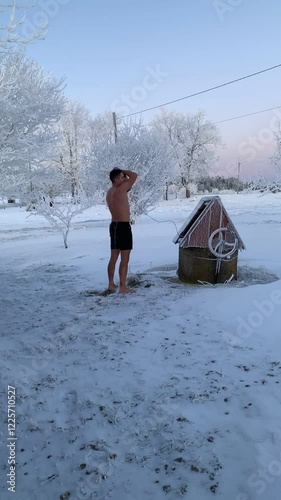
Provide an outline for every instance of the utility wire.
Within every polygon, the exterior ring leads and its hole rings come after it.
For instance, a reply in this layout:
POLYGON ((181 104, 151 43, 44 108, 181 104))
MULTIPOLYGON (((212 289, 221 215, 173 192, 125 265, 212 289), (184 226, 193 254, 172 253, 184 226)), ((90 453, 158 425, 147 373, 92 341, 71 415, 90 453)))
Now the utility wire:
POLYGON ((276 106, 278 107, 274 107, 258 111, 242 115, 241 115, 226 119, 214 122, 212 122, 210 123, 217 124, 222 123, 234 120, 241 118, 258 114, 262 113, 276 109, 280 109, 281 107, 281 106, 276 106))
POLYGON ((127 118, 131 116, 143 113, 164 106, 177 102, 206 93, 217 89, 226 86, 252 77, 272 70, 281 67, 281 63, 277 65, 273 66, 254 73, 247 75, 231 81, 203 90, 178 99, 173 100, 159 105, 148 108, 143 110, 119 117, 118 119, 122 119, 127 118))

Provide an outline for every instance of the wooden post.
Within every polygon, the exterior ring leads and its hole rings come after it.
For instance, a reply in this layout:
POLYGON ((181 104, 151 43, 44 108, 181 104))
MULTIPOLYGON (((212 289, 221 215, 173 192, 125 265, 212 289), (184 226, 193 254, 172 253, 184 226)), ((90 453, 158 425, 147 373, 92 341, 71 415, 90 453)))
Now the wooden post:
POLYGON ((112 113, 113 117, 113 122, 114 132, 115 144, 117 141, 117 126, 116 113, 114 112, 112 113))
POLYGON ((241 164, 239 159, 238 158, 237 174, 237 193, 239 193, 239 188, 240 176, 240 172, 241 164))
POLYGON ((33 190, 32 175, 31 159, 30 154, 30 147, 28 150, 28 167, 30 179, 30 192, 33 192, 34 188, 33 190))

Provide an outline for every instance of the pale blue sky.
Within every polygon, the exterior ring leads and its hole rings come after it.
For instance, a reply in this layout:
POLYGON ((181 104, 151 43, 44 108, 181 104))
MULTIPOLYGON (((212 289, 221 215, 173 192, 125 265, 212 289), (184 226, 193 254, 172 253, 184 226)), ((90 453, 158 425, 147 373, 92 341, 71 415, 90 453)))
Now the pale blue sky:
MULTIPOLYGON (((45 40, 38 42, 28 49, 28 54, 36 59, 46 70, 67 78, 66 96, 79 100, 95 114, 110 110, 133 112, 169 101, 274 65, 281 63, 281 4, 280 0, 144 0, 140 1, 126 0, 39 0, 39 5, 53 5, 52 12, 49 16, 49 29, 45 40), (158 77, 149 76, 157 67, 160 72, 158 77)), ((270 107, 281 105, 281 68, 210 93, 170 105, 166 109, 187 112, 195 112, 200 108, 206 111, 207 119, 215 121, 270 107)), ((273 147, 273 140, 266 145, 266 132, 258 140, 257 153, 253 161, 254 151, 249 152, 244 141, 248 142, 250 136, 258 136, 263 128, 272 129, 273 111, 263 114, 219 125, 226 148, 222 153, 221 165, 240 157, 242 174, 257 172, 259 165, 268 164, 267 157, 273 147)), ((36 8, 29 15, 29 23, 36 24, 36 8)), ((150 112, 143 115, 145 119, 151 118, 155 112, 150 112)))

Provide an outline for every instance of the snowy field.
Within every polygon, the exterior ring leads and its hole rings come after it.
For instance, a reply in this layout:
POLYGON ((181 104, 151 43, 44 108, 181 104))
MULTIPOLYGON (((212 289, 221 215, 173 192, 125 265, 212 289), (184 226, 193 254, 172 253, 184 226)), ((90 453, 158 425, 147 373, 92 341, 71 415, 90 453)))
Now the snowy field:
POLYGON ((64 249, 62 236, 50 228, 46 221, 38 217, 28 217, 24 209, 15 207, 0 210, 1 261, 0 314, 1 342, 1 499, 32 500, 154 500, 171 499, 205 500, 217 498, 224 500, 280 500, 281 485, 281 194, 240 194, 221 197, 247 248, 239 256, 239 282, 226 285, 185 285, 178 282, 176 275, 178 247, 171 242, 178 229, 200 199, 164 201, 150 214, 158 223, 144 215, 133 228, 134 246, 130 264, 130 275, 136 293, 130 296, 102 295, 107 285, 106 270, 109 255, 108 212, 104 207, 93 208, 77 218, 69 238, 69 249, 64 249), (16 388, 16 493, 8 492, 9 454, 7 407, 7 385, 16 388))

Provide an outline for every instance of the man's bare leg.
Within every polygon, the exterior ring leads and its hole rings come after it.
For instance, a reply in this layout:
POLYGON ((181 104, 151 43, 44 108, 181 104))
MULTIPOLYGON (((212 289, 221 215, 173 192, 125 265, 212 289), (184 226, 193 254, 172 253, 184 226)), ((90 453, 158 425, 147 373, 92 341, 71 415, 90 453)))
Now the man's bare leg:
POLYGON ((126 286, 126 282, 128 270, 128 266, 130 254, 131 250, 121 250, 121 259, 119 269, 120 282, 119 289, 120 293, 126 293, 124 294, 130 293, 134 293, 135 291, 131 289, 126 286))
POLYGON ((108 286, 108 290, 113 291, 117 288, 117 285, 114 284, 114 276, 116 263, 120 252, 120 250, 116 249, 112 250, 111 251, 111 256, 109 261, 107 271, 108 269, 108 278, 109 282, 108 286))

